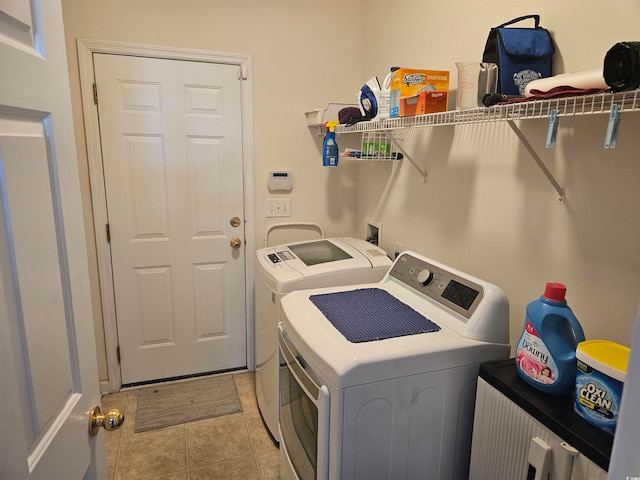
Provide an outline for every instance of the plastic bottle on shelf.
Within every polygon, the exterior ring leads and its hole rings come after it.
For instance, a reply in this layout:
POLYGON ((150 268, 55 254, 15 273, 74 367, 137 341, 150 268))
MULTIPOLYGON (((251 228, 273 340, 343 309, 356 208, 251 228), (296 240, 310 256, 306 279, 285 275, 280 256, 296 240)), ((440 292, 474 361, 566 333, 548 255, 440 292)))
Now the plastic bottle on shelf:
POLYGON ((325 126, 329 129, 324 139, 323 146, 323 166, 335 167, 338 166, 339 156, 339 151, 335 133, 335 127, 340 123, 337 121, 330 121, 325 123, 325 126))
POLYGON ((519 375, 534 388, 552 395, 563 395, 571 392, 575 386, 576 370, 576 350, 578 343, 585 340, 583 329, 565 300, 566 286, 560 283, 547 283, 544 294, 527 305, 525 323, 522 334, 516 348, 516 364, 519 375))
POLYGON ((390 83, 393 76, 393 72, 400 67, 391 67, 390 71, 386 77, 381 88, 379 97, 380 101, 378 112, 378 119, 382 120, 390 118, 390 83))

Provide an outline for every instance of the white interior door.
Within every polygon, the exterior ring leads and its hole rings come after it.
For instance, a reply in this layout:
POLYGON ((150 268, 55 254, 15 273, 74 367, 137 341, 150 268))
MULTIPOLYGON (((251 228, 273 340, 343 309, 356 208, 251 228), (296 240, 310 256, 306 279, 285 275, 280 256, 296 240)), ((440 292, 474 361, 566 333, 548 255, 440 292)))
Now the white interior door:
POLYGON ((88 414, 92 407, 100 403, 94 334, 89 292, 86 250, 72 121, 61 7, 59 1, 0 0, 0 412, 0 479, 61 479, 106 478, 103 436, 89 437, 88 414))
POLYGON ((244 245, 234 249, 229 242, 235 237, 244 243, 241 105, 239 66, 121 55, 94 54, 94 60, 110 240, 122 383, 129 384, 246 366, 245 265, 244 245))

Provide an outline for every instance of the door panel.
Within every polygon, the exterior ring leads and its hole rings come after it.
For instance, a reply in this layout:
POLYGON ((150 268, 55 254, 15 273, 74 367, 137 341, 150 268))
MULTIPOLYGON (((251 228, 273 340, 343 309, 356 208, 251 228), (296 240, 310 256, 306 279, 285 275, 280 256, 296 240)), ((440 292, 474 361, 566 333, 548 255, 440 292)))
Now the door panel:
POLYGON ((35 423, 33 433, 39 432, 44 426, 52 422, 73 387, 70 354, 67 345, 70 333, 65 320, 70 313, 64 299, 70 294, 67 279, 61 269, 59 253, 66 254, 58 236, 59 223, 56 217, 60 214, 52 202, 60 194, 52 189, 46 138, 42 121, 14 117, 4 116, 1 145, 3 153, 4 205, 10 212, 10 244, 12 248, 12 256, 19 272, 14 278, 19 295, 20 306, 23 319, 22 326, 26 352, 50 352, 57 361, 52 363, 50 355, 29 355, 27 376, 29 403, 35 423), (11 129, 7 122, 19 128, 11 129))
POLYGON ((161 137, 138 136, 124 135, 123 139, 126 165, 126 174, 130 180, 129 194, 133 208, 129 213, 129 220, 131 224, 132 240, 136 241, 153 240, 168 240, 168 211, 166 189, 166 182, 167 172, 165 167, 164 146, 161 137))
POLYGON ((103 435, 91 438, 88 431, 89 410, 100 403, 96 358, 81 201, 71 115, 69 89, 60 3, 55 1, 39 2, 0 0, 0 64, 6 67, 0 69, 0 366, 0 408, 5 414, 0 425, 0 477, 10 479, 105 478, 103 435))
POLYGON ((228 221, 233 216, 243 217, 242 139, 240 83, 237 66, 121 55, 94 54, 94 65, 99 99, 98 108, 110 233, 115 300, 123 384, 135 383, 246 366, 246 328, 244 278, 245 260, 244 249, 233 250, 228 242, 233 235, 244 239, 243 228, 233 228, 228 221))

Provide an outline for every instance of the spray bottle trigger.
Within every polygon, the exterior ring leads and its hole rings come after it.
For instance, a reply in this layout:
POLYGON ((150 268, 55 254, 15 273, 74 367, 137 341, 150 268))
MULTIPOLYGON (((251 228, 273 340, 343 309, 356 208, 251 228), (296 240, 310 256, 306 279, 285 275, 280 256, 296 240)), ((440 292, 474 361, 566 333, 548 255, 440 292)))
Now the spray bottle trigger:
POLYGON ((337 121, 329 121, 325 123, 325 127, 327 127, 329 131, 335 131, 335 126, 339 125, 339 122, 337 121))

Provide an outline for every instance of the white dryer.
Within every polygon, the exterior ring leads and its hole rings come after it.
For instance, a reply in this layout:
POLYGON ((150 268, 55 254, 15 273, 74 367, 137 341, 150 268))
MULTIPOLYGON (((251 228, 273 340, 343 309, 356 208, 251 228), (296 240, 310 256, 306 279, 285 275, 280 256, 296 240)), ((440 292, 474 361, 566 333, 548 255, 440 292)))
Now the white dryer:
POLYGON ((494 285, 411 252, 405 252, 399 256, 381 282, 344 287, 334 287, 293 292, 282 299, 278 339, 284 364, 280 371, 280 390, 281 478, 307 480, 434 479, 468 479, 475 394, 480 362, 507 358, 510 352, 508 301, 503 291, 494 285))
POLYGON ((275 440, 279 442, 278 419, 278 367, 277 327, 279 316, 280 300, 283 295, 296 290, 323 287, 375 282, 381 280, 392 264, 385 251, 367 241, 348 237, 299 242, 259 249, 256 253, 258 266, 254 289, 255 311, 255 385, 259 409, 268 428, 275 440))

